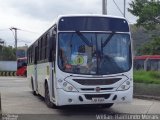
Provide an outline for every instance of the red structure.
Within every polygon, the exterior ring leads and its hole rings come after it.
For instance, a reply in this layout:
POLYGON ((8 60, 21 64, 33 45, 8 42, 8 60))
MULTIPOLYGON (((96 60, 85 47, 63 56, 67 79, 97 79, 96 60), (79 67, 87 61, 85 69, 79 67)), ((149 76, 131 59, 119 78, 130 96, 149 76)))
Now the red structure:
POLYGON ((16 75, 19 76, 27 76, 27 57, 22 57, 24 58, 18 58, 17 61, 17 68, 16 75))
POLYGON ((145 55, 141 56, 135 56, 134 59, 134 69, 140 70, 138 69, 151 70, 160 70, 160 55, 145 55))
POLYGON ((145 55, 141 56, 135 56, 134 60, 144 60, 149 59, 156 60, 160 60, 160 55, 145 55))

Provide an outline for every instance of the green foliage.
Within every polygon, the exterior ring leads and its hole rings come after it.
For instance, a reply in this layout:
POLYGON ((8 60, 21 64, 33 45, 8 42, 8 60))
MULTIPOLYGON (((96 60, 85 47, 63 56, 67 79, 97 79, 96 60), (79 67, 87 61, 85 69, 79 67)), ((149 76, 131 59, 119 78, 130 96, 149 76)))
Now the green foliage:
POLYGON ((0 47, 0 61, 4 60, 7 61, 15 61, 16 59, 16 52, 14 48, 11 47, 13 46, 3 46, 5 47, 1 46, 0 47))
POLYGON ((155 84, 160 84, 160 76, 159 71, 145 71, 141 70, 143 71, 134 71, 133 78, 134 76, 134 82, 138 83, 142 83, 155 84))
POLYGON ((142 53, 141 50, 145 44, 150 43, 150 41, 151 41, 156 37, 160 35, 160 25, 158 25, 157 24, 156 29, 152 30, 147 30, 143 27, 142 26, 138 27, 135 26, 137 25, 133 25, 129 26, 131 27, 131 33, 133 41, 133 43, 134 51, 135 55, 143 55, 143 51, 142 53))
POLYGON ((150 41, 146 43, 140 48, 139 47, 138 53, 142 55, 155 55, 160 54, 160 37, 156 37, 154 38, 150 41))
POLYGON ((133 14, 133 15, 138 17, 137 24, 135 25, 140 26, 142 26, 149 30, 151 30, 155 29, 156 25, 160 23, 159 19, 158 21, 157 18, 158 17, 160 16, 160 2, 156 0, 135 0, 133 1, 129 4, 130 6, 130 8, 128 8, 128 11, 133 14))

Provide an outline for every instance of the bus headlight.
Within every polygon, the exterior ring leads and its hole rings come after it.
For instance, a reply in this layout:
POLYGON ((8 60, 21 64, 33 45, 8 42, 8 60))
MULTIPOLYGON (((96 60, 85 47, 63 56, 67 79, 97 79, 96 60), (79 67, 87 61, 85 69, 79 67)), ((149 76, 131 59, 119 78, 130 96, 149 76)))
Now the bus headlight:
POLYGON ((62 85, 63 86, 63 90, 67 91, 68 92, 78 92, 71 84, 65 81, 64 81, 62 85))
POLYGON ((128 81, 126 81, 116 90, 121 91, 126 90, 130 88, 130 86, 131 82, 127 80, 128 81))

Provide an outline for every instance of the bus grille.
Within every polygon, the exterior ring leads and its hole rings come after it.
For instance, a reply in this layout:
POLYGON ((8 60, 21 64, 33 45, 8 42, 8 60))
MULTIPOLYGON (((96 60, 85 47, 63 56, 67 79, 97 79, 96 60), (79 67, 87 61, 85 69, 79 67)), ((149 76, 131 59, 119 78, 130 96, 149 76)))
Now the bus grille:
POLYGON ((110 94, 86 94, 84 95, 86 99, 91 100, 93 98, 103 98, 108 99, 110 96, 110 94))
POLYGON ((120 78, 113 78, 109 79, 73 79, 74 81, 82 85, 110 85, 115 83, 119 81, 120 80, 122 79, 120 78))
MULTIPOLYGON (((95 91, 95 88, 81 88, 82 91, 95 91)), ((101 90, 105 91, 106 90, 113 90, 115 88, 101 88, 101 90)))

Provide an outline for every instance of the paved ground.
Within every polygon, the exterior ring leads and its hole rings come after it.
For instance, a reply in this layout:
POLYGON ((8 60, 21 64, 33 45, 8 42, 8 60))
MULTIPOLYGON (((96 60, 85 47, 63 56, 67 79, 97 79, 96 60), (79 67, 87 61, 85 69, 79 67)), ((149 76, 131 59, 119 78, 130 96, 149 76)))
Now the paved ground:
MULTIPOLYGON (((160 114, 160 101, 152 100, 148 100, 134 99, 132 103, 130 104, 115 104, 112 108, 103 110, 90 108, 79 108, 75 107, 62 109, 60 110, 47 108, 42 98, 38 96, 33 96, 27 82, 26 78, 10 77, 0 77, 0 89, 2 100, 2 114, 20 114, 24 116, 25 113, 26 117, 26 118, 31 117, 31 115, 27 116, 27 114, 32 114, 32 119, 33 118, 36 119, 47 119, 45 118, 52 119, 54 115, 57 119, 66 119, 65 116, 69 119, 96 119, 96 115, 100 114, 105 115, 112 114, 112 115, 124 113, 135 114, 160 114)), ((8 116, 11 117, 13 116, 8 116)))

